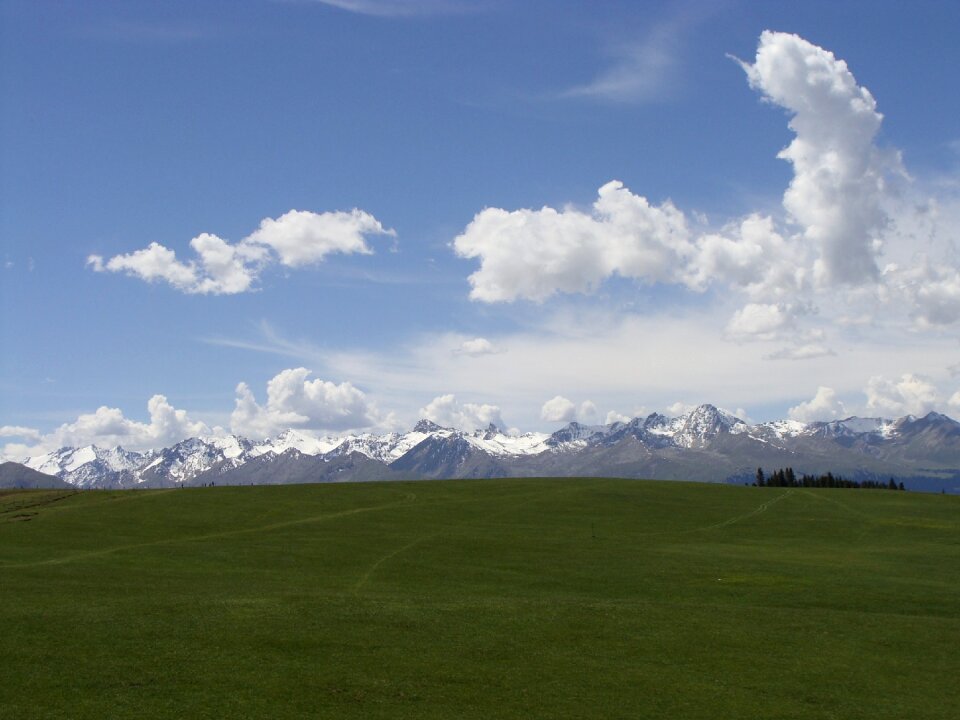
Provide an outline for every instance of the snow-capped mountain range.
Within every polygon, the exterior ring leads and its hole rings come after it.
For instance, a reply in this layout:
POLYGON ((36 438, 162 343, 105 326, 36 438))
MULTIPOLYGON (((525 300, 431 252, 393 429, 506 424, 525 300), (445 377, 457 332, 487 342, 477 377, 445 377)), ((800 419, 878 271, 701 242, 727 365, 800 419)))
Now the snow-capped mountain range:
POLYGON ((317 437, 292 429, 266 440, 255 441, 233 435, 189 438, 169 448, 140 452, 95 447, 65 448, 21 460, 22 464, 81 488, 154 487, 204 484, 310 482, 380 479, 581 475, 734 481, 750 478, 758 466, 770 469, 789 466, 800 472, 833 472, 855 477, 905 478, 932 487, 960 485, 960 423, 937 413, 894 420, 855 417, 828 422, 803 423, 789 420, 750 424, 708 403, 673 419, 659 414, 607 425, 587 426, 574 422, 553 433, 508 434, 496 426, 470 432, 441 427, 424 419, 407 433, 362 434, 339 437, 317 437))

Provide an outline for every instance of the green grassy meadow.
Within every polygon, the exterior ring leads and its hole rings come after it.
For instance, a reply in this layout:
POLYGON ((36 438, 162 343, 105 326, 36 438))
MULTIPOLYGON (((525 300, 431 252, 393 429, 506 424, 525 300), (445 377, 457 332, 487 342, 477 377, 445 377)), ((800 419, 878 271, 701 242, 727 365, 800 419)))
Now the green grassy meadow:
POLYGON ((850 718, 960 718, 960 497, 880 491, 812 490, 593 479, 550 479, 236 487, 114 492, 16 491, 0 494, 0 717, 11 718, 850 718))

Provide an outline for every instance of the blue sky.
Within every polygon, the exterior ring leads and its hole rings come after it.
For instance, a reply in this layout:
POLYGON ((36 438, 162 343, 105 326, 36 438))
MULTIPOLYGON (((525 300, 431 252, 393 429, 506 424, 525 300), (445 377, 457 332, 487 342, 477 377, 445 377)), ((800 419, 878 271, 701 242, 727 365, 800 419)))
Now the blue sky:
POLYGON ((267 434, 289 424, 314 432, 403 428, 422 415, 467 427, 490 421, 527 430, 550 430, 575 417, 591 423, 711 401, 754 420, 960 411, 958 229, 960 225, 960 96, 955 92, 960 8, 949 2, 617 2, 402 0, 187 2, 62 2, 0 1, 0 303, 0 424, 8 455, 69 440, 149 446, 201 428, 267 434), (225 265, 205 266, 190 241, 200 236, 225 265), (809 91, 827 75, 835 95, 809 91), (793 157, 776 157, 797 138, 793 157), (865 96, 877 105, 851 111, 865 96))

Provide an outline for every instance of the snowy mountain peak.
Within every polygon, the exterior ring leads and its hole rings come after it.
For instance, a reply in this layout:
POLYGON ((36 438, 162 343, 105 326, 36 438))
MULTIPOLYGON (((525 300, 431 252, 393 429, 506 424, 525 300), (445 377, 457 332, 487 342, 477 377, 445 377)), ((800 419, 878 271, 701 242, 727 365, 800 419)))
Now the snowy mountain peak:
POLYGON ((679 431, 674 437, 674 441, 678 446, 687 448, 699 446, 722 433, 728 433, 738 426, 747 427, 744 422, 730 413, 721 410, 710 404, 704 404, 697 407, 686 416, 679 431))
POLYGON ((604 431, 607 426, 585 426, 573 420, 566 426, 550 435, 546 442, 552 446, 557 446, 582 440, 587 440, 604 431))
POLYGON ((228 459, 234 459, 241 456, 250 450, 252 443, 247 439, 234 435, 227 435, 223 436, 208 436, 201 438, 205 443, 216 448, 228 459))
POLYGON ((420 419, 416 424, 413 429, 414 432, 424 433, 428 433, 442 430, 445 429, 430 420, 424 419, 420 419))
POLYGON ((23 464, 32 469, 48 474, 55 475, 74 485, 85 487, 95 486, 97 478, 105 476, 118 476, 131 473, 136 469, 152 459, 154 453, 139 453, 127 451, 120 447, 109 449, 90 445, 78 448, 64 447, 52 452, 26 459, 23 464))
POLYGON ((909 415, 895 421, 889 425, 888 434, 916 434, 925 432, 960 433, 960 423, 945 415, 932 411, 920 418, 909 415))
POLYGON ((495 424, 491 422, 487 427, 484 433, 488 435, 493 434, 497 434, 501 433, 501 429, 495 424))

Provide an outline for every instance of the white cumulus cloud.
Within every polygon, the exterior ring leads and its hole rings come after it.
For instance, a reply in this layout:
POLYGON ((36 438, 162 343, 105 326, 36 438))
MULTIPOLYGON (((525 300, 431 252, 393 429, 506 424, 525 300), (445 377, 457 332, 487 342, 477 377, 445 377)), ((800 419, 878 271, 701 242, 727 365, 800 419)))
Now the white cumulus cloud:
POLYGON ((911 373, 905 373, 897 380, 891 380, 881 376, 875 376, 870 378, 865 389, 867 400, 867 409, 886 417, 899 417, 907 414, 921 416, 935 409, 940 403, 940 393, 933 381, 929 378, 911 373))
POLYGON ((951 409, 955 412, 960 412, 960 391, 956 391, 950 398, 948 403, 951 409))
POLYGON ((257 438, 269 437, 289 428, 338 432, 348 430, 368 428, 386 423, 389 419, 382 417, 375 406, 364 393, 349 382, 335 383, 320 379, 308 380, 311 370, 301 367, 282 371, 267 382, 267 404, 259 404, 249 386, 242 382, 236 388, 235 408, 231 416, 231 430, 236 433, 257 438))
POLYGON ((692 412, 698 406, 680 401, 677 401, 672 404, 665 407, 666 414, 671 417, 678 417, 692 412))
POLYGON ((499 428, 504 428, 500 407, 488 404, 459 403, 454 394, 446 394, 434 398, 428 405, 420 409, 420 416, 443 427, 450 427, 467 431, 487 428, 491 423, 499 428))
POLYGON ((465 355, 475 357, 497 353, 498 349, 486 338, 479 337, 477 338, 469 339, 462 342, 460 346, 453 352, 456 354, 465 355))
POLYGON ((359 254, 372 254, 365 240, 365 235, 395 235, 394 231, 385 229, 375 217, 357 208, 349 212, 332 212, 320 213, 292 210, 278 218, 267 218, 261 221, 259 228, 242 242, 247 245, 258 245, 271 248, 276 252, 282 264, 291 267, 295 267, 318 262, 331 253, 359 254))
POLYGON ((657 207, 615 182, 603 186, 591 214, 571 208, 507 211, 490 207, 478 214, 453 244, 458 256, 480 259, 480 269, 470 276, 472 298, 489 303, 523 298, 540 301, 557 292, 587 293, 613 274, 646 282, 679 283, 698 290, 717 282, 744 290, 753 300, 783 298, 802 290, 812 276, 823 286, 864 283, 879 278, 877 259, 888 218, 883 205, 889 176, 903 174, 898 154, 880 150, 874 143, 882 118, 868 89, 859 86, 844 62, 829 52, 791 34, 765 31, 761 36, 754 64, 741 62, 750 83, 766 100, 789 111, 794 140, 778 156, 790 162, 795 173, 782 201, 792 221, 803 229, 798 241, 786 240, 769 217, 753 214, 723 230, 692 239, 685 216, 669 202, 657 207))
POLYGON ((265 218, 251 235, 237 243, 232 244, 213 234, 202 233, 189 242, 196 258, 186 261, 178 259, 174 250, 155 242, 142 249, 105 260, 101 255, 89 255, 87 265, 97 272, 120 272, 149 282, 162 281, 183 292, 191 294, 235 294, 250 291, 264 268, 275 262, 288 267, 297 267, 322 261, 328 254, 372 254, 365 238, 370 235, 395 235, 393 230, 385 229, 377 219, 362 210, 355 209, 349 212, 332 212, 320 213, 292 210, 277 218, 265 218))
POLYGON ((940 326, 952 324, 960 319, 960 270, 949 265, 935 265, 926 257, 922 257, 914 267, 901 270, 894 265, 885 270, 891 281, 909 301, 912 315, 920 327, 940 326))
POLYGON ((187 292, 196 292, 199 281, 196 264, 186 264, 177 260, 175 252, 157 243, 152 243, 147 247, 128 254, 114 256, 105 263, 101 256, 93 255, 88 257, 87 263, 95 272, 123 272, 150 282, 161 280, 180 290, 187 292))
POLYGON ((628 416, 613 410, 612 410, 607 413, 605 420, 605 424, 609 425, 617 422, 627 423, 632 419, 628 416))
POLYGON ((731 338, 739 340, 749 340, 753 339, 766 340, 773 339, 792 324, 792 319, 788 311, 780 305, 772 304, 749 303, 735 313, 727 327, 727 333, 731 338))
POLYGON ((827 421, 844 418, 849 415, 846 410, 844 405, 837 397, 836 392, 830 387, 820 386, 812 399, 790 408, 788 412, 790 418, 802 422, 827 421))
MULTIPOLYGON (((102 406, 92 413, 81 414, 76 420, 63 424, 48 434, 40 435, 35 431, 18 434, 33 445, 24 443, 5 446, 3 454, 7 457, 21 457, 40 454, 66 446, 80 447, 90 445, 105 447, 121 446, 130 450, 144 450, 169 446, 189 437, 211 433, 210 429, 202 422, 192 420, 185 410, 174 408, 164 395, 158 394, 151 397, 147 404, 149 422, 142 422, 130 419, 118 408, 102 406)), ((22 428, 13 428, 17 430, 31 430, 22 428)))
POLYGON ((576 407, 574 403, 563 396, 557 395, 543 404, 540 415, 541 419, 547 422, 568 422, 573 421, 576 417, 576 407))
POLYGON ((817 275, 824 284, 859 283, 877 278, 878 237, 887 220, 882 204, 887 174, 900 170, 898 157, 881 153, 873 143, 883 119, 870 92, 859 85, 843 60, 794 34, 763 31, 754 64, 741 63, 752 86, 762 92, 766 99, 793 114, 789 126, 797 136, 778 156, 792 163, 795 175, 783 198, 784 205, 794 220, 804 228, 805 237, 819 248, 817 275))
POLYGON ((776 230, 772 217, 752 214, 738 222, 730 224, 719 233, 708 233, 696 239, 697 251, 687 272, 690 277, 688 284, 700 290, 713 283, 720 283, 742 290, 753 300, 791 298, 806 286, 808 277, 806 250, 801 244, 785 240, 776 230))
POLYGON ((41 433, 37 430, 33 428, 22 426, 17 426, 5 425, 0 427, 0 437, 9 437, 18 438, 29 441, 38 441, 41 437, 41 433))
POLYGON ((581 403, 577 413, 577 419, 581 422, 589 424, 595 423, 599 418, 599 412, 596 404, 590 400, 586 400, 581 403))
POLYGON ((646 281, 675 281, 687 255, 693 252, 685 217, 668 201, 658 206, 652 206, 646 198, 633 194, 617 180, 602 186, 592 212, 584 212, 574 208, 506 211, 495 207, 482 210, 454 241, 454 250, 460 257, 480 259, 480 268, 470 276, 471 298, 486 302, 499 302, 523 299, 542 301, 556 293, 587 293, 613 274, 646 281))
MULTIPOLYGON (((591 293, 611 277, 673 286, 745 301, 728 326, 728 340, 778 339, 789 330, 795 347, 767 357, 809 359, 834 352, 811 333, 814 326, 850 327, 850 317, 892 329, 907 316, 922 330, 960 323, 960 279, 955 240, 960 223, 960 204, 948 195, 921 197, 895 149, 881 147, 877 141, 883 118, 869 89, 859 85, 844 60, 793 34, 765 30, 760 37, 754 60, 740 63, 750 84, 768 103, 786 110, 794 137, 778 156, 789 162, 794 174, 782 197, 785 220, 754 212, 717 227, 694 232, 709 221, 695 212, 695 224, 668 200, 657 206, 615 181, 602 186, 592 208, 484 209, 452 242, 457 256, 478 261, 478 268, 469 276, 471 299, 482 302, 544 301, 557 294, 591 293)), ((589 93, 633 87, 637 68, 627 63, 619 64, 611 84, 590 85, 589 93)))

